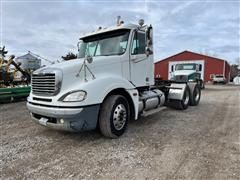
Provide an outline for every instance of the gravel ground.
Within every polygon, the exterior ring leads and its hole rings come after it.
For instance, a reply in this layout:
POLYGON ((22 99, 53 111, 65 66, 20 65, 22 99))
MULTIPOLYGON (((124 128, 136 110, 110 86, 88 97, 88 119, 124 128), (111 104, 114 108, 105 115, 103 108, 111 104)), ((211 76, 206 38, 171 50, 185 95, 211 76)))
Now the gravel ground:
POLYGON ((184 111, 168 109, 146 118, 142 118, 137 121, 130 122, 127 132, 120 139, 108 139, 103 137, 98 133, 94 131, 81 133, 75 133, 57 132, 38 125, 31 121, 24 102, 20 102, 7 104, 0 104, 1 132, 1 178, 4 179, 172 179, 214 179, 218 180, 223 179, 240 179, 240 87, 228 86, 214 86, 210 85, 202 92, 203 96, 199 106, 195 107, 190 107, 184 111))

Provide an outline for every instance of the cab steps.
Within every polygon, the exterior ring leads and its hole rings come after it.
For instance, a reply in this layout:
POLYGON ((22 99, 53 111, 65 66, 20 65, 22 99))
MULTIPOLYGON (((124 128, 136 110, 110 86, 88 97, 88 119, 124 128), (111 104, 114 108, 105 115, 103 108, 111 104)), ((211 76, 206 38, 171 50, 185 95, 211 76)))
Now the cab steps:
POLYGON ((168 107, 161 107, 147 111, 143 111, 143 114, 142 112, 141 116, 146 117, 159 112, 167 108, 168 107))

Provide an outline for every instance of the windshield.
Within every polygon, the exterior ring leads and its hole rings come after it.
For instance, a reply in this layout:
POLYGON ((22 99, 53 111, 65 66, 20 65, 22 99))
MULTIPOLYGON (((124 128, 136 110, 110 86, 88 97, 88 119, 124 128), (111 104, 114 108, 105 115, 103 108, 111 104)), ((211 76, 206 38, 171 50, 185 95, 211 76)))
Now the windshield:
POLYGON ((79 58, 83 58, 87 56, 87 55, 94 56, 101 56, 120 55, 125 53, 127 47, 129 34, 129 30, 118 30, 116 31, 108 32, 101 34, 99 34, 84 38, 80 39, 82 40, 79 46, 79 58))
POLYGON ((176 66, 176 70, 195 70, 196 69, 196 65, 194 64, 177 64, 176 66))

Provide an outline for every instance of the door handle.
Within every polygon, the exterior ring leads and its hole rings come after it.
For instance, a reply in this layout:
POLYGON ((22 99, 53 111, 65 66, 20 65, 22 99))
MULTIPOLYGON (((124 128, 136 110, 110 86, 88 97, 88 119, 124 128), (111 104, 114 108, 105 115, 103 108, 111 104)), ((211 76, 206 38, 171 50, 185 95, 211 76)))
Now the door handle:
POLYGON ((136 55, 132 55, 131 57, 131 61, 132 59, 133 61, 137 59, 137 56, 136 55))

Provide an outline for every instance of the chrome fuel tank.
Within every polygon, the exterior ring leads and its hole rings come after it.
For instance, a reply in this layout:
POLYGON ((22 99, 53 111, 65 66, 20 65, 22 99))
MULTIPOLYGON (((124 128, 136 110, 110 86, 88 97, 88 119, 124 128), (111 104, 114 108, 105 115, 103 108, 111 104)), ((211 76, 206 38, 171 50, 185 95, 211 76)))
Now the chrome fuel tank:
POLYGON ((144 92, 140 93, 139 104, 139 112, 146 111, 157 108, 157 107, 162 106, 164 105, 165 101, 165 96, 163 92, 158 89, 153 89, 155 90, 143 91, 144 92))

